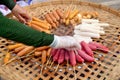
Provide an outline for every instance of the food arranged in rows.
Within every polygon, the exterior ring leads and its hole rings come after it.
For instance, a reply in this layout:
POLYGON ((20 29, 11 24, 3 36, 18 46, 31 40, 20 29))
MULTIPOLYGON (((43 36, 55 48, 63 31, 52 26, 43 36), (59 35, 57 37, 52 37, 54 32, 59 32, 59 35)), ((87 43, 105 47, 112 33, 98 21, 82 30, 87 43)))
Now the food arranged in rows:
MULTIPOLYGON (((80 43, 81 49, 77 50, 56 49, 51 48, 48 46, 39 47, 35 48, 33 46, 29 46, 19 43, 14 44, 12 45, 8 45, 8 50, 4 58, 4 65, 6 65, 11 62, 17 59, 24 58, 26 58, 30 56, 34 56, 41 57, 41 61, 42 65, 45 65, 45 66, 50 65, 51 68, 53 64, 53 63, 57 63, 58 65, 56 69, 56 72, 60 64, 64 63, 66 60, 67 64, 69 64, 74 67, 78 63, 93 62, 95 61, 94 56, 94 51, 95 53, 98 49, 99 50, 105 53, 106 53, 110 52, 108 48, 105 46, 99 43, 93 41, 94 38, 100 38, 102 34, 103 36, 105 33, 104 27, 109 27, 109 24, 100 22, 98 18, 99 15, 98 12, 93 11, 93 12, 80 11, 77 9, 72 10, 70 9, 63 11, 60 9, 56 9, 44 15, 43 19, 39 19, 35 17, 32 17, 32 20, 27 23, 27 25, 36 30, 45 32, 49 34, 53 33, 51 31, 52 29, 56 29, 61 25, 59 24, 64 24, 65 26, 66 27, 70 25, 73 25, 70 27, 74 27, 73 33, 74 31, 73 37, 80 43), (11 54, 14 53, 17 55, 15 57, 11 59, 11 54)), ((41 71, 42 73, 42 70, 44 66, 43 66, 42 66, 41 71)))
POLYGON ((82 19, 96 19, 98 17, 98 13, 94 11, 95 12, 82 12, 84 11, 80 12, 78 9, 72 10, 67 10, 63 12, 61 9, 57 9, 50 12, 45 14, 44 15, 43 19, 39 19, 35 17, 32 17, 32 20, 26 24, 28 25, 34 29, 38 30, 39 31, 43 31, 47 33, 51 33, 51 29, 57 29, 55 28, 59 27, 60 24, 63 24, 67 26, 70 25, 74 26, 73 27, 81 23, 82 19))

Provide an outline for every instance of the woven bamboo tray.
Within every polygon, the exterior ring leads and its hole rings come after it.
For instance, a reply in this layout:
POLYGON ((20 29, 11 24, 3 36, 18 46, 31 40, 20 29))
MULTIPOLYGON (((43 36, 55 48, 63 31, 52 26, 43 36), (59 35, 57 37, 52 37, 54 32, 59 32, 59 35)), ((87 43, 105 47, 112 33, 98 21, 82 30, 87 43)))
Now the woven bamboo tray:
MULTIPOLYGON (((117 11, 108 7, 98 4, 86 2, 84 2, 73 0, 63 0, 65 1, 59 0, 61 1, 54 1, 50 2, 40 3, 26 7, 26 8, 30 14, 39 18, 43 18, 45 13, 49 12, 52 10, 60 8, 63 10, 64 10, 68 9, 66 7, 70 6, 72 3, 72 7, 76 7, 78 9, 82 11, 96 11, 100 14, 99 16, 99 20, 102 22, 106 22, 110 24, 110 27, 105 29, 106 31, 106 35, 100 37, 102 38, 98 39, 93 39, 96 41, 105 45, 109 47, 110 51, 114 52, 106 54, 98 51, 99 55, 96 52, 95 55, 96 61, 92 63, 86 63, 86 65, 80 64, 77 63, 77 66, 75 67, 76 75, 77 80, 118 80, 120 79, 119 74, 120 76, 120 60, 119 62, 120 56, 120 13, 117 11)), ((3 38, 0 38, 0 76, 5 80, 74 80, 73 70, 71 66, 70 65, 68 69, 66 69, 66 63, 59 66, 59 68, 57 72, 55 72, 49 69, 44 69, 42 75, 40 75, 41 63, 41 58, 31 57, 26 58, 14 61, 6 66, 1 66, 3 63, 2 58, 3 60, 4 55, 2 52, 2 50, 6 50, 6 46, 10 44, 14 43, 14 42, 7 40, 3 38)), ((55 31, 53 30, 54 33, 60 35, 72 35, 72 29, 69 28, 71 27, 60 27, 55 31)), ((55 68, 57 64, 54 64, 53 69, 55 68)), ((12 16, 8 16, 11 17, 12 19, 12 16)))

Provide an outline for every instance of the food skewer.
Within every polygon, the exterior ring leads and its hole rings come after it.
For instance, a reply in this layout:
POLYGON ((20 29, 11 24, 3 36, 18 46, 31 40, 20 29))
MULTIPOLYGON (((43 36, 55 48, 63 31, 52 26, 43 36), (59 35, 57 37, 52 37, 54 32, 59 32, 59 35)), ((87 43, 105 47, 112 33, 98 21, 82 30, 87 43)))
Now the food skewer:
POLYGON ((73 70, 74 73, 74 76, 75 80, 76 80, 76 76, 75 69, 76 62, 76 58, 75 54, 73 50, 69 51, 70 56, 69 54, 70 58, 70 62, 72 66, 74 68, 74 72, 73 70))
POLYGON ((50 56, 46 64, 46 66, 49 64, 53 65, 51 64, 53 64, 52 61, 50 62, 51 57, 55 56, 56 52, 57 54, 57 49, 52 49, 50 53, 50 56))
POLYGON ((8 62, 2 65, 5 66, 6 65, 17 59, 22 58, 28 57, 30 55, 35 51, 35 49, 33 50, 27 54, 28 53, 24 53, 28 55, 25 56, 21 55, 22 56, 18 56, 18 55, 8 61, 8 62))
POLYGON ((50 66, 50 68, 51 68, 54 62, 57 61, 58 61, 60 53, 60 49, 59 49, 55 52, 57 53, 53 53, 56 55, 53 56, 53 60, 50 66))
POLYGON ((68 51, 66 49, 65 54, 65 59, 67 62, 67 70, 69 67, 69 59, 70 59, 68 51))
POLYGON ((11 53, 7 50, 8 51, 1 51, 6 54, 5 55, 5 56, 3 61, 5 65, 8 61, 9 61, 11 57, 11 53))
POLYGON ((52 56, 51 57, 52 48, 49 48, 47 52, 47 55, 48 59, 45 65, 46 67, 48 65, 50 60, 52 56))
POLYGON ((55 73, 57 71, 60 64, 63 63, 63 62, 65 58, 65 54, 64 56, 65 50, 64 49, 60 49, 58 61, 58 64, 55 70, 55 73))
MULTIPOLYGON (((88 70, 92 72, 92 71, 86 64, 85 62, 84 64, 84 58, 83 60, 81 56, 79 56, 79 53, 75 50, 74 49, 76 56, 76 58, 78 62, 83 64, 88 70)), ((86 54, 85 52, 84 54, 86 54)), ((89 56, 88 58, 90 58, 89 56)), ((82 51, 81 50, 81 52, 82 52, 82 51)), ((92 61, 93 61, 93 60, 92 59, 92 61)))
POLYGON ((47 54, 45 50, 43 50, 42 53, 42 65, 40 74, 42 74, 42 72, 44 67, 45 61, 46 63, 47 54))
POLYGON ((76 80, 76 75, 75 66, 73 66, 73 70, 74 78, 76 80))
POLYGON ((109 53, 114 54, 114 52, 110 51, 107 47, 99 43, 95 42, 91 42, 88 44, 90 48, 94 51, 96 50, 100 50, 106 53, 109 53))

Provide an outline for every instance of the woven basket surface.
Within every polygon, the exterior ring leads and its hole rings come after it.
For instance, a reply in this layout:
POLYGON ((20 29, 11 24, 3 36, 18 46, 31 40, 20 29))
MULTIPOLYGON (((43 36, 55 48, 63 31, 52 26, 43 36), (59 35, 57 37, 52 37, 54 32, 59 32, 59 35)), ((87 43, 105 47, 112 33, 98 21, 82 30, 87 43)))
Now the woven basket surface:
MULTIPOLYGON (((63 10, 63 11, 67 9, 71 4, 72 6, 72 7, 80 10, 81 11, 97 11, 99 14, 99 19, 101 22, 105 22, 110 24, 110 27, 106 28, 105 27, 106 34, 101 36, 101 38, 99 39, 93 39, 96 41, 105 45, 109 48, 112 53, 110 53, 106 54, 98 51, 95 54, 96 61, 92 63, 85 63, 85 65, 77 63, 76 68, 75 66, 76 76, 77 80, 119 80, 120 78, 120 60, 119 62, 120 56, 120 13, 117 11, 108 7, 98 4, 87 2, 83 2, 75 0, 61 0, 57 1, 54 1, 42 3, 38 3, 24 8, 31 14, 31 15, 40 18, 44 18, 44 14, 46 14, 46 13, 59 8, 63 10)), ((58 70, 59 71, 55 72, 49 69, 44 69, 42 75, 40 74, 41 64, 41 57, 28 57, 24 59, 16 60, 6 66, 1 66, 3 63, 4 52, 3 54, 2 51, 2 50, 6 50, 6 46, 12 43, 14 43, 13 41, 7 40, 3 38, 0 38, 0 77, 1 76, 6 80, 74 80, 74 76, 72 66, 68 66, 70 67, 67 69, 66 68, 66 63, 60 65, 58 70)), ((64 27, 66 26, 62 25, 57 29, 52 31, 54 34, 61 35, 72 35, 73 33, 73 28, 69 27, 64 27)), ((54 69, 55 68, 57 64, 55 64, 51 67, 54 69)), ((8 16, 12 18, 13 15, 10 15, 8 16)))

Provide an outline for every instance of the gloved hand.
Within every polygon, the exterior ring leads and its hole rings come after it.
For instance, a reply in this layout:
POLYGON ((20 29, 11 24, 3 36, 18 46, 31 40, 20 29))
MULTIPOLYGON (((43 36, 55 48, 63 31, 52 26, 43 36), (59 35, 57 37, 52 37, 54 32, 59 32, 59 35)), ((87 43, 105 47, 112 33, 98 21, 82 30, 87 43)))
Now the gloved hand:
POLYGON ((25 23, 29 21, 30 19, 31 21, 31 19, 27 12, 25 12, 27 11, 23 9, 23 8, 16 4, 14 8, 13 7, 12 12, 14 15, 15 16, 19 19, 20 22, 25 23))
POLYGON ((73 37, 69 36, 58 36, 54 35, 54 40, 50 45, 51 47, 56 48, 64 48, 69 50, 80 49, 81 48, 79 42, 76 41, 73 37))

